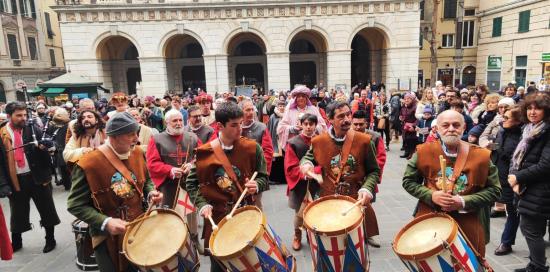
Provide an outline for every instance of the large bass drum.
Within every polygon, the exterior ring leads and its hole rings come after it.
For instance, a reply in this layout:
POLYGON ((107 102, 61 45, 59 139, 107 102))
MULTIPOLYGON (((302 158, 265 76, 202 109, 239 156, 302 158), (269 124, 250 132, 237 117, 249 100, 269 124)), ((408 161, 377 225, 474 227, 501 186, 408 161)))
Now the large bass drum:
POLYGON ((96 262, 90 234, 88 224, 78 219, 72 222, 72 229, 75 235, 76 248, 77 252, 76 265, 79 269, 85 271, 98 270, 98 266, 96 262))

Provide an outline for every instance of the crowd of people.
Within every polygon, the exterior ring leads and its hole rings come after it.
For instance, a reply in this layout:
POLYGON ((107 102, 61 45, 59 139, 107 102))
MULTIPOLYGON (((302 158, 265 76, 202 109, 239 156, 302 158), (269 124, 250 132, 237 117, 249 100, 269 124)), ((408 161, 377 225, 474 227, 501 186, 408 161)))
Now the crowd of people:
MULTIPOLYGON (((8 232, 0 209, 0 253, 4 260, 23 247, 22 233, 32 229, 29 218, 31 198, 36 204, 45 233, 44 254, 56 248, 54 229, 60 222, 52 196, 52 181, 69 192, 68 211, 89 224, 99 267, 108 271, 122 271, 133 267, 118 253, 126 224, 144 213, 142 201, 172 207, 180 189, 189 194, 192 208, 184 212, 193 242, 199 246, 198 215, 218 221, 230 210, 242 191, 250 193, 244 202, 262 208, 262 195, 272 184, 287 184, 288 205, 295 211, 292 248, 299 251, 302 247, 303 211, 309 200, 336 193, 362 200, 367 216, 366 240, 371 246, 379 247, 376 217, 371 205, 375 199, 391 142, 401 142, 402 158, 409 159, 403 179, 403 187, 419 200, 416 216, 435 210, 449 211, 464 229, 481 259, 485 257, 485 244, 489 241, 488 216, 506 216, 506 223, 495 256, 511 253, 519 227, 526 239, 530 254, 530 263, 522 271, 547 271, 544 237, 550 217, 550 188, 544 180, 550 171, 550 97, 548 93, 509 84, 502 93, 492 92, 484 85, 460 89, 437 82, 435 87, 412 92, 403 92, 380 85, 356 86, 350 91, 298 86, 292 90, 243 97, 227 92, 212 96, 203 91, 185 95, 172 94, 161 97, 128 95, 121 92, 97 100, 76 98, 56 105, 40 100, 31 103, 13 102, 0 106, 0 152, 7 155, 0 156, 0 197, 9 197, 11 219, 8 232), (446 170, 456 189, 448 192, 437 183, 439 166, 433 153, 452 158, 453 167, 446 170), (325 179, 333 182, 316 182, 325 179), (255 179, 249 179, 256 172, 255 179)), ((213 225, 205 218, 202 236, 206 250, 213 225)), ((224 271, 219 263, 212 258, 212 271, 224 271)))

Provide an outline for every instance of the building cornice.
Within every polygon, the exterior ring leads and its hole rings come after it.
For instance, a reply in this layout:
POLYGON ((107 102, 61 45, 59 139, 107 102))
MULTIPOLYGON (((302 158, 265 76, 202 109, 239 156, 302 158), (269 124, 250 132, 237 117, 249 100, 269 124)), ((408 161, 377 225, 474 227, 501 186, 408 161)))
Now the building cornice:
POLYGON ((487 16, 514 9, 529 5, 547 1, 548 0, 523 0, 521 1, 517 1, 514 3, 510 4, 506 4, 494 7, 481 11, 476 14, 477 17, 480 17, 487 16))
POLYGON ((207 4, 203 3, 176 3, 154 4, 95 4, 61 5, 53 6, 52 9, 59 13, 61 22, 125 22, 203 20, 222 20, 299 17, 334 16, 395 13, 400 12, 417 12, 419 7, 419 0, 398 1, 394 0, 382 0, 366 1, 352 0, 332 1, 288 1, 258 2, 228 2, 207 4))

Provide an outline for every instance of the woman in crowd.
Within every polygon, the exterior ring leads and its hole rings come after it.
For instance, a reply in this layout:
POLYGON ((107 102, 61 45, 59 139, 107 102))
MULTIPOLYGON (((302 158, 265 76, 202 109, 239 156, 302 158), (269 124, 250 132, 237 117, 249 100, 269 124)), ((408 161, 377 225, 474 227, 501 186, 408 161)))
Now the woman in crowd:
POLYGON ((485 128, 494 118, 497 114, 499 100, 503 97, 495 93, 494 93, 492 94, 487 95, 484 101, 485 106, 485 110, 478 115, 477 122, 474 118, 474 123, 479 126, 482 126, 482 129, 486 129, 485 128))
POLYGON ((514 100, 506 97, 501 99, 498 103, 498 110, 497 114, 493 120, 487 126, 484 130, 479 139, 479 145, 484 148, 488 148, 491 149, 494 145, 489 146, 495 139, 500 128, 500 125, 503 120, 502 116, 506 110, 510 108, 516 104, 514 100))
POLYGON ((389 120, 391 124, 391 128, 394 132, 394 141, 398 141, 399 137, 401 134, 401 122, 399 117, 401 108, 401 97, 399 92, 395 89, 391 89, 390 91, 391 95, 390 100, 390 115, 389 120))
POLYGON ((401 108, 400 115, 399 119, 403 122, 403 146, 405 153, 399 157, 404 158, 410 158, 414 152, 417 142, 416 126, 418 121, 415 116, 416 107, 417 101, 415 95, 411 93, 408 93, 405 95, 403 107, 401 108))
POLYGON ((482 102, 479 95, 476 93, 472 94, 474 95, 469 96, 469 101, 467 104, 467 112, 469 115, 473 115, 477 117, 480 113, 480 112, 484 110, 483 105, 482 107, 482 102))
POLYGON ((520 97, 517 93, 517 90, 515 86, 511 85, 510 85, 506 87, 504 91, 504 95, 505 97, 509 97, 513 99, 516 103, 519 102, 520 97))
POLYGON ((493 162, 498 169, 499 178, 502 189, 502 193, 499 202, 505 204, 507 218, 501 238, 501 243, 495 250, 494 254, 498 256, 509 254, 512 250, 512 245, 514 245, 520 218, 514 205, 514 193, 507 181, 508 178, 510 162, 515 149, 520 140, 522 132, 521 112, 519 107, 514 107, 504 111, 501 118, 502 122, 496 138, 491 156, 493 162))
POLYGON ((423 91, 421 100, 418 102, 415 114, 416 119, 421 120, 423 119, 424 113, 424 108, 428 106, 432 109, 432 112, 438 112, 438 102, 431 89, 432 88, 427 88, 423 91))
POLYGON ((523 130, 521 139, 512 157, 508 182, 515 193, 519 194, 518 209, 521 218, 520 227, 529 248, 530 261, 526 268, 516 269, 516 272, 530 271, 535 272, 549 271, 546 264, 545 245, 544 237, 547 231, 547 222, 550 218, 550 188, 549 184, 550 168, 550 97, 548 93, 539 92, 527 95, 521 107, 522 117, 526 123, 523 130))

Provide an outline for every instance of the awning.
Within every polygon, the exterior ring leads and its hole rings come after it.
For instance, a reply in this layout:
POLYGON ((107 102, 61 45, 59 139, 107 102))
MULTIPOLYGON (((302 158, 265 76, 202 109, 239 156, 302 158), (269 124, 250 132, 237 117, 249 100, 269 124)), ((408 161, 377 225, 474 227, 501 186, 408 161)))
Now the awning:
POLYGON ((55 97, 64 92, 65 90, 65 88, 48 88, 43 94, 48 97, 55 97))
POLYGON ((35 87, 34 89, 27 90, 27 93, 32 96, 36 96, 40 95, 43 90, 43 89, 39 87, 35 87))

